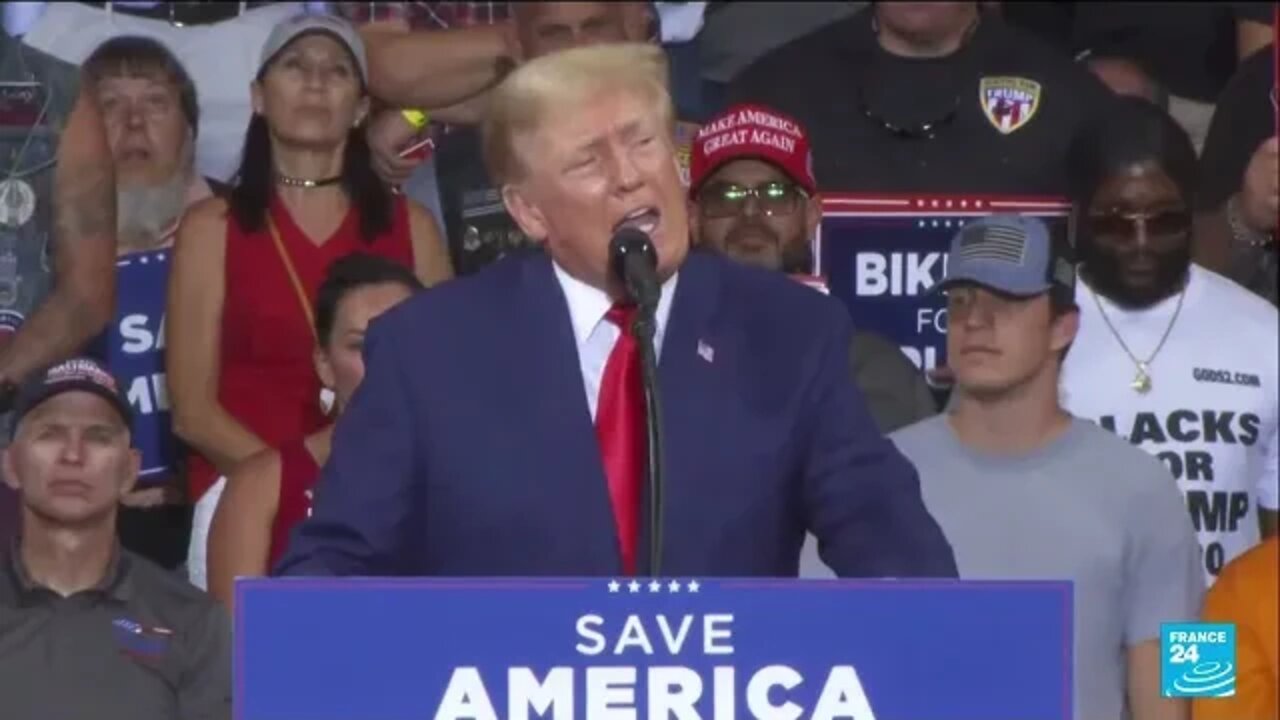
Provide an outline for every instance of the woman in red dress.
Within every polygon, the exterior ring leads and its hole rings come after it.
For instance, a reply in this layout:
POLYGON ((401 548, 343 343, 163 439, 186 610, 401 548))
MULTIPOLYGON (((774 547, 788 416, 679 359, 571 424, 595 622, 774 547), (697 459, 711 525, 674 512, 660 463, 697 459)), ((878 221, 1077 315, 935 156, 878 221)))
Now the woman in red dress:
POLYGON ((315 346, 311 302, 328 266, 337 258, 357 250, 389 258, 413 269, 425 286, 450 277, 449 261, 432 217, 418 205, 392 193, 375 177, 362 128, 370 106, 363 44, 349 24, 330 16, 304 15, 283 22, 273 30, 264 47, 261 68, 252 88, 253 116, 248 126, 240 169, 228 202, 213 198, 188 210, 176 239, 170 279, 166 360, 174 430, 192 449, 188 467, 190 496, 196 505, 188 567, 192 582, 203 588, 206 530, 226 475, 238 463, 263 450, 314 433, 327 422, 311 357, 315 346))
MULTIPOLYGON (((230 608, 232 604, 235 578, 265 575, 283 553, 293 527, 310 514, 312 488, 329 453, 333 424, 317 432, 255 455, 230 474, 210 529, 208 575, 210 592, 230 608)), ((316 303, 316 330, 320 343, 314 362, 322 383, 336 394, 336 410, 341 413, 364 376, 362 349, 366 328, 371 321, 422 287, 415 277, 404 267, 376 256, 356 252, 334 263, 319 291, 316 303)))

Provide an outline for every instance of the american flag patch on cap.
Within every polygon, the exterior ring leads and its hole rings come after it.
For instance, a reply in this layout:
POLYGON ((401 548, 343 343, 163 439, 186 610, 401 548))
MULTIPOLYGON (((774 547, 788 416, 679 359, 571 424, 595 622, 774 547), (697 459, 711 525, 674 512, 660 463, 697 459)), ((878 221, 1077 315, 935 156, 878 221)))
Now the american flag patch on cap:
POLYGON ((962 232, 959 241, 958 250, 961 257, 967 260, 993 260, 1018 264, 1024 264, 1027 238, 1026 232, 1022 228, 983 224, 975 224, 966 227, 962 232))

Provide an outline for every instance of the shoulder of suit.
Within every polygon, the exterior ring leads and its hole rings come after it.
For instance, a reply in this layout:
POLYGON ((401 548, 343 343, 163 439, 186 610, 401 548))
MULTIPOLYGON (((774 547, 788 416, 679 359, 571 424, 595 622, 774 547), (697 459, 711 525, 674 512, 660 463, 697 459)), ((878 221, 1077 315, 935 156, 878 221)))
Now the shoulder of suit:
POLYGON ((746 83, 742 90, 751 90, 751 94, 783 91, 787 87, 812 87, 810 83, 784 84, 771 87, 762 84, 765 78, 811 71, 815 64, 829 65, 834 52, 847 45, 853 29, 860 23, 866 23, 862 11, 850 16, 819 27, 763 54, 745 68, 733 79, 732 83, 746 83))
POLYGON ((513 253, 472 274, 453 278, 416 293, 415 297, 399 304, 379 317, 379 321, 386 319, 388 325, 403 322, 419 325, 424 322, 472 322, 476 315, 490 309, 509 309, 513 307, 511 294, 518 290, 522 273, 526 272, 531 264, 542 261, 533 251, 513 253))
POLYGON ((723 291, 733 296, 729 300, 752 312, 769 313, 774 309, 786 315, 801 314, 808 316, 831 316, 848 315, 839 301, 784 274, 709 255, 712 260, 720 265, 723 291))

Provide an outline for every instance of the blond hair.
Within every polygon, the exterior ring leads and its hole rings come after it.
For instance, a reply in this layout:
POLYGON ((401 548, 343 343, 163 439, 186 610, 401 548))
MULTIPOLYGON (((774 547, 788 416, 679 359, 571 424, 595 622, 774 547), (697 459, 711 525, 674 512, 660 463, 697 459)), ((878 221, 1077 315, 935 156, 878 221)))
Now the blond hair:
POLYGON ((660 112, 666 125, 674 129, 674 111, 668 88, 668 68, 665 53, 655 45, 639 43, 615 43, 576 48, 553 53, 533 60, 517 68, 492 93, 481 129, 482 151, 491 180, 500 186, 519 180, 525 171, 516 147, 518 140, 536 131, 555 113, 570 113, 593 98, 609 93, 626 92, 649 96, 660 112))

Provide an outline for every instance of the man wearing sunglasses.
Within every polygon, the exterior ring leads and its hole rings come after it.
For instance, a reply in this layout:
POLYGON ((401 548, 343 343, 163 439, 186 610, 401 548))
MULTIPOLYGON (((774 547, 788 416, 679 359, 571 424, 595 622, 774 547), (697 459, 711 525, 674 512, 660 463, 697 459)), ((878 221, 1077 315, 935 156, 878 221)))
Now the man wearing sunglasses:
MULTIPOLYGON (((691 225, 694 241, 742 262, 814 282, 812 241, 821 218, 821 204, 810 168, 808 135, 800 124, 764 106, 739 105, 708 121, 695 139, 690 162, 691 225)), ((936 413, 933 397, 920 372, 896 346, 875 333, 855 331, 851 349, 851 373, 881 431, 887 433, 936 413)))
MULTIPOLYGON (((693 241, 741 262, 790 275, 825 290, 822 280, 811 276, 813 265, 812 241, 821 219, 821 203, 811 169, 809 140, 804 128, 794 120, 763 106, 737 105, 708 121, 693 141, 690 164, 691 229, 693 241)), ((854 331, 850 351, 851 375, 880 431, 888 433, 937 413, 936 403, 922 375, 897 346, 873 332, 854 331)), ((801 553, 801 577, 832 577, 836 576, 820 559, 814 538, 809 535, 801 553)))
POLYGON ((1077 294, 1082 328, 1064 370, 1064 403, 1074 414, 1096 422, 1163 460, 1180 486, 1203 550, 1203 567, 1210 585, 1226 563, 1257 543, 1260 535, 1274 532, 1280 497, 1280 406, 1280 320, 1275 307, 1226 278, 1191 262, 1193 242, 1191 211, 1197 179, 1197 158, 1188 135, 1168 114, 1140 99, 1119 100, 1116 112, 1089 134, 1074 154, 1077 243, 1083 280, 1077 294))

